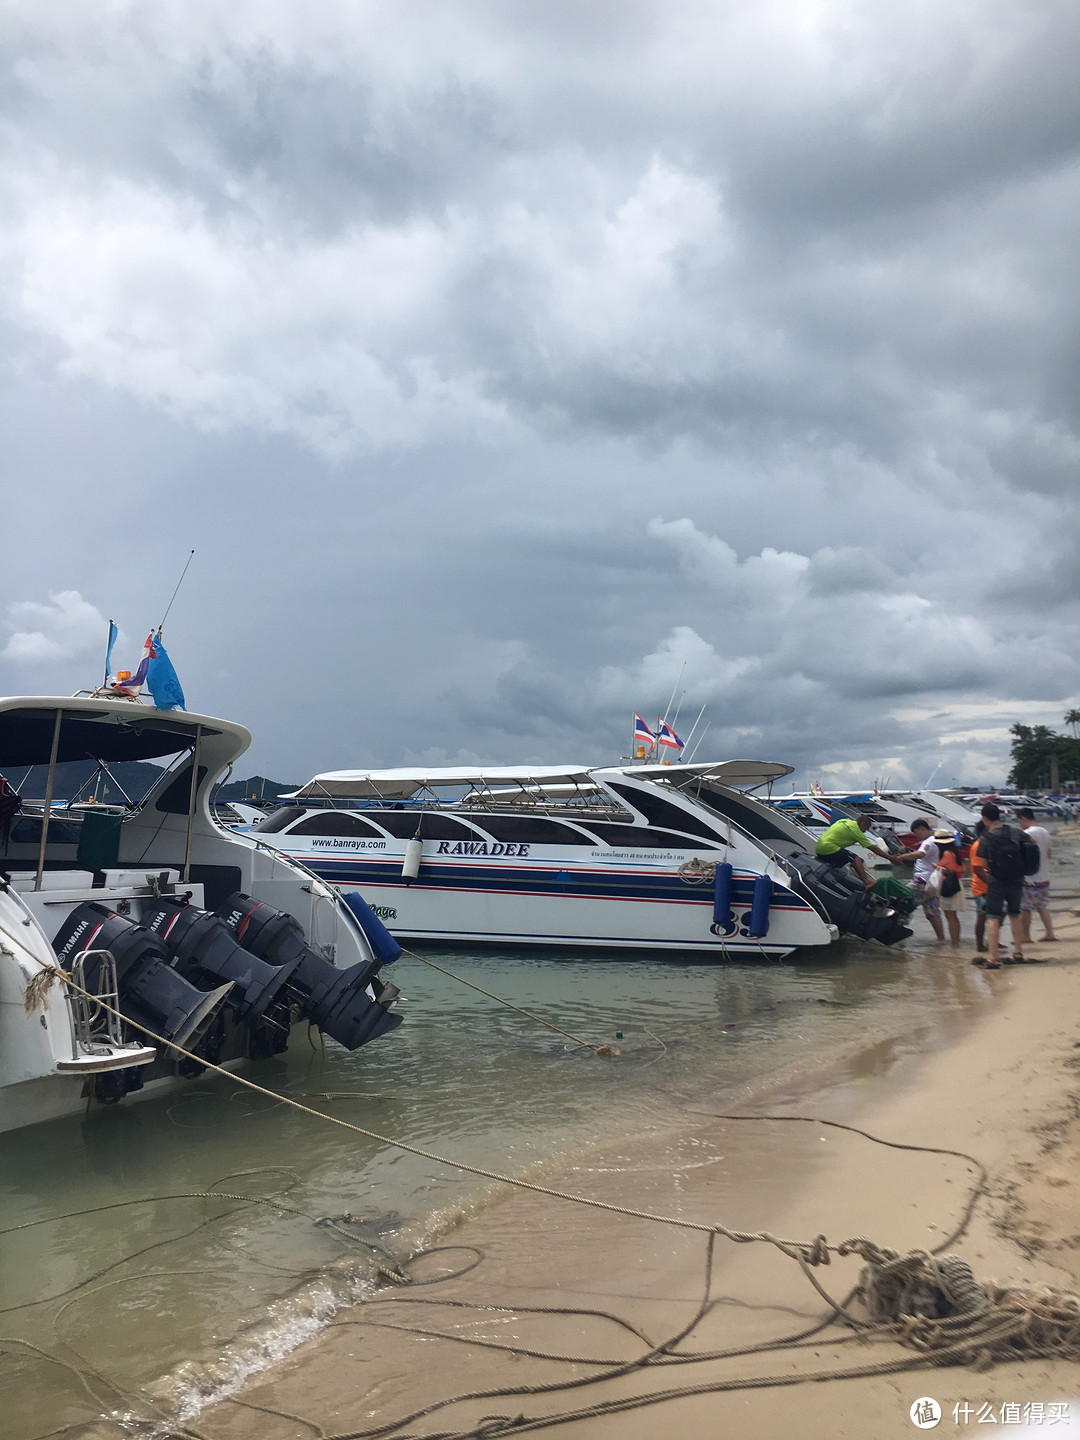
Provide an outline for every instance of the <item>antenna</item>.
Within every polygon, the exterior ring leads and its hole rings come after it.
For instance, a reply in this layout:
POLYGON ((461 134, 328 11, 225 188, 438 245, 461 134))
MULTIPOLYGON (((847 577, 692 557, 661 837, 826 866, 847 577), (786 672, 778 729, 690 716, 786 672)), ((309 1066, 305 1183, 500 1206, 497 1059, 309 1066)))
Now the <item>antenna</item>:
POLYGON ((706 723, 698 742, 686 763, 692 763, 698 749, 704 739, 705 735, 710 727, 711 721, 706 723))
POLYGON ((702 706, 696 719, 684 743, 684 749, 689 745, 707 706, 707 701, 702 706))
POLYGON ((163 626, 172 607, 174 601, 192 560, 196 552, 192 548, 162 619, 157 628, 157 634, 160 636, 163 626))
POLYGON ((666 722, 669 713, 674 702, 676 693, 684 675, 687 662, 684 661, 673 688, 671 696, 662 718, 666 722))

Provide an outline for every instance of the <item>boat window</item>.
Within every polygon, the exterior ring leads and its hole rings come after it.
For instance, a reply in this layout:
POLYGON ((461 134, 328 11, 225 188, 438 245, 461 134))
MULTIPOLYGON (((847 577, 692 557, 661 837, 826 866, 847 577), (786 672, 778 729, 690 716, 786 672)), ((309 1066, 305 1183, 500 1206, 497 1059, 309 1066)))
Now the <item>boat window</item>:
POLYGON ((415 809, 411 810, 381 810, 374 812, 372 817, 383 831, 396 838, 406 839, 419 838, 425 840, 476 840, 476 832, 460 821, 446 815, 415 809))
POLYGON ((713 790, 702 787, 699 797, 701 802, 713 810, 738 824, 742 830, 757 840, 769 842, 790 838, 789 833, 773 822, 769 816, 761 813, 753 806, 744 804, 730 796, 723 795, 713 790))
POLYGON ((704 820, 682 809, 677 805, 655 792, 612 783, 611 788, 621 796, 651 824, 665 827, 702 837, 714 842, 718 839, 717 832, 704 820))
POLYGON ((490 837, 499 842, 587 846, 594 844, 592 839, 569 826, 541 816, 496 816, 484 814, 475 816, 475 823, 485 831, 490 837))
MULTIPOLYGON (((606 822, 590 822, 590 828, 602 842, 613 847, 626 848, 658 848, 668 850, 686 850, 703 848, 701 842, 673 832, 606 822)), ((709 842, 711 846, 719 846, 723 844, 719 837, 713 836, 709 842)))
MULTIPOLYGON (((24 817, 17 820, 10 831, 10 842, 16 844, 40 844, 42 828, 42 817, 24 817)), ((81 824, 72 821, 50 818, 48 827, 47 844, 78 844, 81 836, 81 824)))
POLYGON ((351 812, 335 810, 325 810, 308 816, 289 831, 289 835, 346 836, 364 836, 381 838, 381 832, 375 827, 351 812))
POLYGON ((281 807, 253 825, 250 833, 277 833, 288 827, 292 822, 305 813, 305 806, 290 805, 281 807))

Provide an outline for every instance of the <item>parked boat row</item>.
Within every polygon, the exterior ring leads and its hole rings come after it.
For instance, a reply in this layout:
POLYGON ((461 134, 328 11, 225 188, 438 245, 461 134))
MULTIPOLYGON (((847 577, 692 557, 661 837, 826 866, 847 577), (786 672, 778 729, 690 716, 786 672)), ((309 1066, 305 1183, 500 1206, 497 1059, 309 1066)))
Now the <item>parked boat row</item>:
POLYGON ((881 898, 813 854, 819 831, 839 815, 871 814, 878 839, 896 849, 917 813, 970 825, 972 812, 930 793, 772 797, 772 788, 792 767, 768 761, 333 771, 316 776, 269 814, 240 808, 227 821, 213 810, 214 791, 251 740, 246 728, 215 718, 155 707, 114 692, 0 700, 0 768, 47 766, 46 797, 4 827, 0 880, 0 1129, 12 1128, 198 1075, 207 1063, 230 1065, 284 1051, 296 1026, 310 1024, 352 1050, 400 1024, 380 969, 401 953, 397 940, 587 949, 605 953, 665 952, 718 960, 778 959, 831 946, 843 933, 891 945, 907 937, 909 904, 881 898), (57 765, 89 759, 98 763, 168 761, 144 799, 122 806, 54 801, 57 765))

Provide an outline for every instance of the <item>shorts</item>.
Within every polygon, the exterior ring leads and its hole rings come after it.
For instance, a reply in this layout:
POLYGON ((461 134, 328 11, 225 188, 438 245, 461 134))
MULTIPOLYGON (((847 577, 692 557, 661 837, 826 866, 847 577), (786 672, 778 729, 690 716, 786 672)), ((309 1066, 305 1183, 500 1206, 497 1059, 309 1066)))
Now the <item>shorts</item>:
POLYGON ((985 915, 986 911, 986 894, 972 895, 975 911, 981 915, 985 915))
POLYGON ((925 879, 916 878, 911 881, 911 886, 916 898, 916 902, 922 906, 925 915, 929 918, 935 918, 940 914, 941 904, 941 899, 938 893, 927 894, 927 883, 925 879))
POLYGON ((947 897, 942 896, 940 903, 942 911, 954 913, 966 911, 967 906, 965 893, 962 888, 955 895, 947 897))
POLYGON ((834 868, 840 869, 853 861, 853 853, 845 848, 829 854, 815 854, 815 858, 834 868))
POLYGON ((1047 907, 1050 881, 1040 882, 1024 879, 1023 885, 1021 909, 1028 912, 1047 907))
POLYGON ((988 881, 985 912, 988 918, 1003 919, 1006 907, 1010 916, 1018 916, 1021 912, 1023 884, 1022 880, 1010 881, 1000 881, 991 876, 988 881))

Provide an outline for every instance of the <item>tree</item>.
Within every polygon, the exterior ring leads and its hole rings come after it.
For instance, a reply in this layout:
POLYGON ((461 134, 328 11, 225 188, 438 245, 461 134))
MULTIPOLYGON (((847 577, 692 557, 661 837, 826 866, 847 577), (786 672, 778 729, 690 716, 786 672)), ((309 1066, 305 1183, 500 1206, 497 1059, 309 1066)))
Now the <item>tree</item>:
MULTIPOLYGON (((1057 755, 1060 782, 1080 780, 1080 739, 1057 733, 1045 725, 1027 726, 1016 722, 1009 730, 1013 738, 1011 748, 1012 765, 1007 782, 1019 789, 1043 788, 1050 784, 1051 756, 1057 755)), ((1076 721, 1080 724, 1080 712, 1076 721)))
POLYGON ((1074 738, 1078 737, 1078 731, 1080 731, 1080 709, 1074 709, 1069 710, 1064 717, 1065 723, 1072 731, 1074 738))

